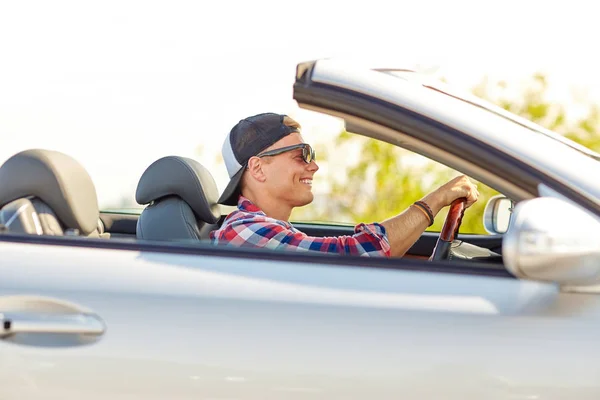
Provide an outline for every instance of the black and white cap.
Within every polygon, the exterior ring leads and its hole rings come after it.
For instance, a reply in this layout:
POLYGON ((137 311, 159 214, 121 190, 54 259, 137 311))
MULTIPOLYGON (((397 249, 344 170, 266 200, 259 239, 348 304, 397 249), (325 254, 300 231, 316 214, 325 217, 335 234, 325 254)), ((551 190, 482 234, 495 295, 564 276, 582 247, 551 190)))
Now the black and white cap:
POLYGON ((244 171, 250 158, 257 155, 281 139, 293 132, 299 132, 297 128, 285 125, 284 122, 285 115, 270 113, 263 113, 243 119, 239 123, 235 125, 225 139, 222 149, 222 155, 226 165, 230 181, 218 201, 220 204, 237 206, 238 199, 240 192, 239 186, 244 171))

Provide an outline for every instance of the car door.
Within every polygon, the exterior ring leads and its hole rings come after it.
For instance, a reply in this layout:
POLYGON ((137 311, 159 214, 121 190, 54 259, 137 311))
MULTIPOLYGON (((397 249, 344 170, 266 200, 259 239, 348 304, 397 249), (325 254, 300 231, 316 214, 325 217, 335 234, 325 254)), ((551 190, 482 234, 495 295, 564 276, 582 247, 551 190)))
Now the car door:
POLYGON ((591 361, 597 359, 598 299, 597 294, 564 294, 553 285, 515 280, 507 273, 471 265, 428 263, 406 260, 366 261, 358 258, 302 255, 138 244, 41 238, 34 244, 5 239, 0 243, 0 310, 5 320, 22 329, 8 336, 6 327, 0 343, 0 384, 2 399, 117 399, 210 398, 263 399, 484 398, 596 398, 600 392, 597 383, 600 369, 591 361))

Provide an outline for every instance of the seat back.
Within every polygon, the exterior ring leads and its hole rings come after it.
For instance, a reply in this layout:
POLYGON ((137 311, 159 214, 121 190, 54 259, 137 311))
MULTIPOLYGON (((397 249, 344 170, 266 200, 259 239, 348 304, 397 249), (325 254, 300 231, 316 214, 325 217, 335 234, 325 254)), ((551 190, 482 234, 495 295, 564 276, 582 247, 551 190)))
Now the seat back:
MULTIPOLYGON (((0 223, 9 231, 13 233, 19 233, 36 234, 40 235, 44 234, 55 235, 62 235, 63 233, 62 229, 59 225, 57 230, 44 232, 39 216, 31 199, 29 198, 20 198, 9 203, 0 209, 0 223)), ((55 222, 58 223, 58 222, 55 218, 55 222)))
POLYGON ((74 159, 62 153, 48 150, 35 149, 21 152, 8 159, 0 168, 0 223, 6 226, 9 232, 58 236, 66 234, 101 237, 98 231, 99 212, 95 187, 85 169, 74 159))
POLYGON ((220 216, 220 209, 217 203, 218 197, 218 191, 214 179, 208 170, 195 160, 183 157, 173 156, 167 156, 156 161, 148 167, 141 177, 136 190, 136 200, 139 204, 146 205, 138 220, 136 232, 136 236, 140 239, 164 241, 181 240, 207 240, 210 231, 217 229, 216 224, 220 216))

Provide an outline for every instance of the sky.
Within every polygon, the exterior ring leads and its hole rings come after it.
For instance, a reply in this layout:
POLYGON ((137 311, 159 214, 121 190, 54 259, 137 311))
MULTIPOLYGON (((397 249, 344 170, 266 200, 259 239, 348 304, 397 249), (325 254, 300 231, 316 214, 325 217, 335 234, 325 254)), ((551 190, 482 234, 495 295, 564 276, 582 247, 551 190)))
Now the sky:
POLYGON ((125 199, 132 202, 138 179, 149 164, 164 155, 193 156, 210 169, 222 190, 228 181, 224 165, 215 162, 226 134, 236 122, 247 116, 266 111, 289 113, 301 122, 306 141, 339 133, 339 121, 299 109, 291 97, 295 68, 298 62, 321 58, 335 58, 374 67, 411 67, 446 77, 454 85, 468 88, 485 76, 504 80, 515 86, 538 70, 550 76, 553 100, 568 103, 573 90, 588 92, 592 101, 600 100, 600 59, 596 57, 597 16, 584 1, 555 2, 529 1, 380 1, 358 2, 315 0, 296 2, 263 0, 216 2, 186 1, 0 1, 0 163, 17 152, 28 148, 44 148, 66 152, 83 164, 94 181, 101 207, 109 207, 125 199))

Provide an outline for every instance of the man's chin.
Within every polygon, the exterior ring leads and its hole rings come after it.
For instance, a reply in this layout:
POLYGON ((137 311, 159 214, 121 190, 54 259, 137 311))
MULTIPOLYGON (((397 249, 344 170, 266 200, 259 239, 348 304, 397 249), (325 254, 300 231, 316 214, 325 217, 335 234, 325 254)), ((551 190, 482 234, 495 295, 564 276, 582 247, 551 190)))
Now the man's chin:
POLYGON ((303 195, 301 199, 297 199, 300 200, 296 202, 295 207, 300 207, 308 205, 314 200, 314 196, 312 192, 306 193, 308 194, 303 195))

